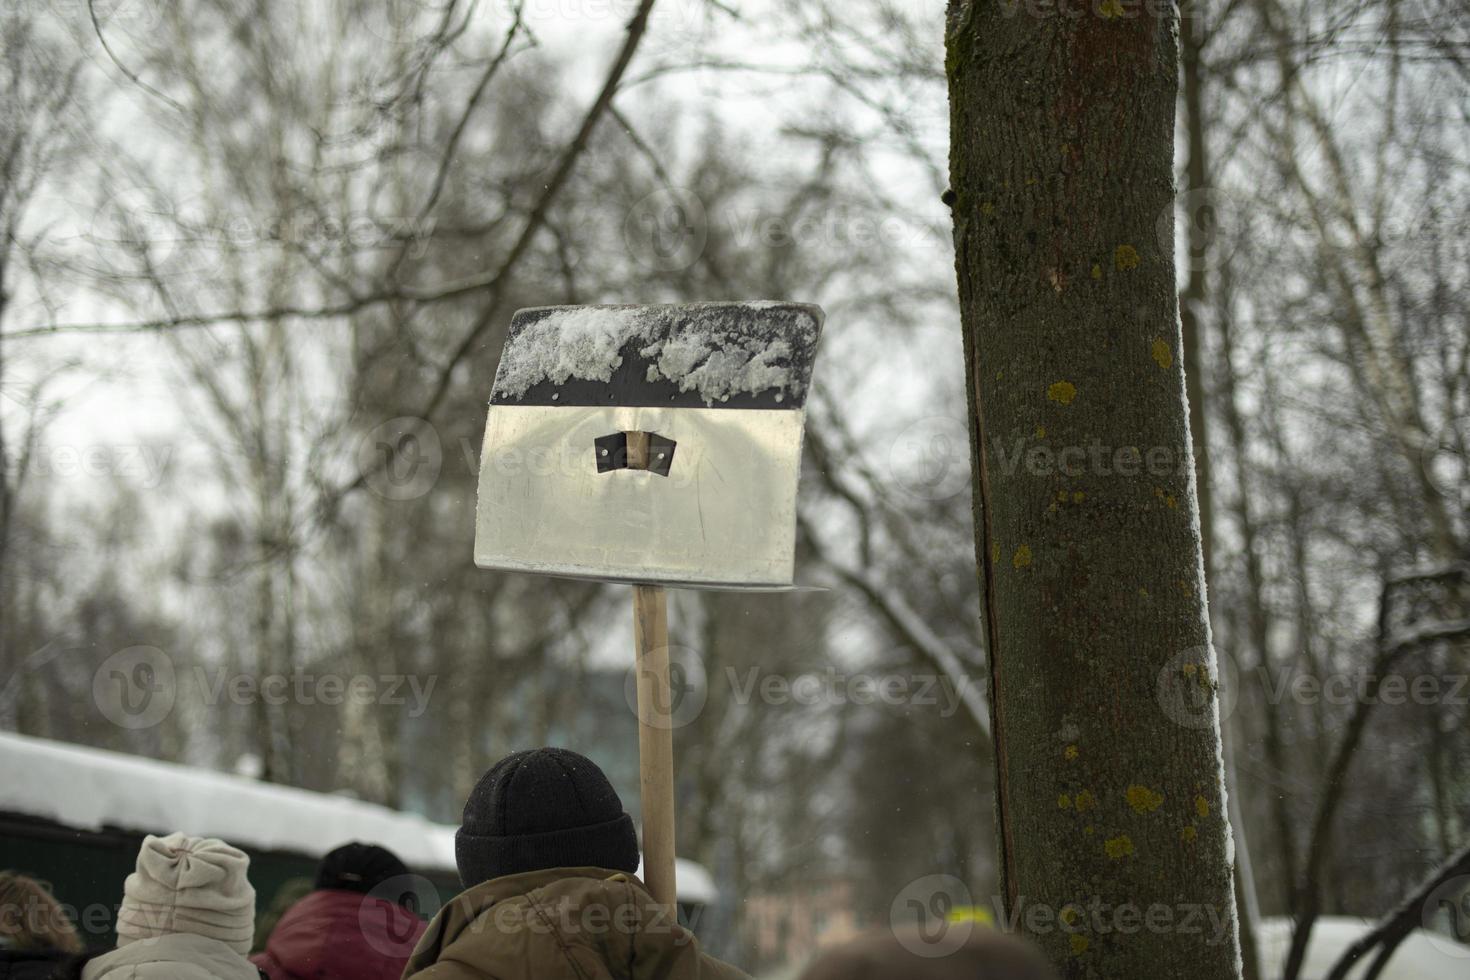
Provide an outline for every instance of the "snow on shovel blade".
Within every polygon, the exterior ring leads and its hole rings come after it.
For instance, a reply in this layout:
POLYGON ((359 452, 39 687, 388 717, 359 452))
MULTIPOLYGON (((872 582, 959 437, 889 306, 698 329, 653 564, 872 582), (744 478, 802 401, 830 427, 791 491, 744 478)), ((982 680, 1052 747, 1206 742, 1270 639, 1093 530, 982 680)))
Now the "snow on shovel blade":
POLYGON ((823 317, 820 307, 806 304, 759 302, 637 306, 577 306, 524 309, 514 315, 495 379, 481 457, 474 561, 481 567, 602 580, 719 588, 780 589, 792 587, 796 496, 806 398, 823 317))

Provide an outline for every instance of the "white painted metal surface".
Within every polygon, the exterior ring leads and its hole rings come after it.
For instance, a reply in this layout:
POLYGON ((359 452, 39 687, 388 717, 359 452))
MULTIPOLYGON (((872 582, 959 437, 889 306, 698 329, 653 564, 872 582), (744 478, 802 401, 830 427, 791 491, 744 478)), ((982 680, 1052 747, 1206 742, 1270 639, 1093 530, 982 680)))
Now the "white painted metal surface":
POLYGON ((610 581, 643 582, 692 587, 783 589, 792 586, 796 498, 805 410, 495 405, 490 410, 481 457, 475 561, 481 567, 610 581), (657 433, 676 443, 669 476, 627 469, 598 473, 595 439, 625 430, 657 433))

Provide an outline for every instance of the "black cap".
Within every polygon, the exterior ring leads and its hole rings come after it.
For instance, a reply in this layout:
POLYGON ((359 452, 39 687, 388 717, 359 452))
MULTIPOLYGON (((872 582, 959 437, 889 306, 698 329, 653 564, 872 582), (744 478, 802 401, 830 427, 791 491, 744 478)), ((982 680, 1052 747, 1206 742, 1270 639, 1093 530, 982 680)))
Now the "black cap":
POLYGON ((314 885, 315 889, 330 889, 351 891, 366 894, 384 882, 396 877, 409 875, 409 870, 403 861, 384 847, 360 842, 352 842, 336 848, 325 855, 319 867, 314 885))
POLYGON ((604 773, 590 760, 575 752, 555 747, 513 753, 495 765, 479 781, 466 801, 461 829, 456 833, 456 857, 461 883, 467 888, 493 878, 550 868, 590 866, 635 873, 640 858, 633 823, 604 773))

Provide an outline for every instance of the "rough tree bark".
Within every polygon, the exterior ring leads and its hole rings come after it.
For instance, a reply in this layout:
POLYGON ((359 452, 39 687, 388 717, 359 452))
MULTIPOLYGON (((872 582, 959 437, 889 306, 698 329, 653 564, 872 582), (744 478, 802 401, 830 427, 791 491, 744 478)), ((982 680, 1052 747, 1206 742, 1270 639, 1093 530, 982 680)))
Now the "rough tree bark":
POLYGON ((951 105, 951 199, 974 445, 977 545, 989 639, 1002 889, 1007 911, 1069 977, 1187 976, 1200 980, 1238 977, 1240 968, 1216 701, 1180 345, 1172 220, 1174 120, 1178 62, 1177 11, 1167 3, 952 0, 947 15, 947 67, 951 105))

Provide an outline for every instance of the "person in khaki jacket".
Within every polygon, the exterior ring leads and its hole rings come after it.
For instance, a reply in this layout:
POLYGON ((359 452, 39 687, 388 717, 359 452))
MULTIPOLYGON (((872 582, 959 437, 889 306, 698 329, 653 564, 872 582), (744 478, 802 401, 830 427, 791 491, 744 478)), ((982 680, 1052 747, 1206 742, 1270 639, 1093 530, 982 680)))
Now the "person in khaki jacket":
POLYGON ((545 748, 512 754, 489 769, 470 794, 456 839, 456 862, 464 891, 445 905, 433 919, 404 970, 403 980, 749 980, 742 972, 703 953, 696 938, 655 901, 635 874, 640 859, 633 823, 604 773, 587 758, 565 749, 545 748))

